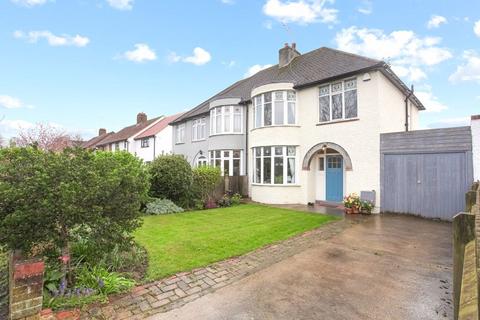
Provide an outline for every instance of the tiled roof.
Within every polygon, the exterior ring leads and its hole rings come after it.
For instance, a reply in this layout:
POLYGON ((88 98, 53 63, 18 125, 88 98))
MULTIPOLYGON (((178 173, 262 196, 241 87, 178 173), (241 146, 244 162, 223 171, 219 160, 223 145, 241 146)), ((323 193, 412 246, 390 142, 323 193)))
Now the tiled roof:
POLYGON ((168 126, 171 122, 175 120, 182 115, 184 114, 182 113, 177 113, 179 114, 172 115, 164 118, 146 130, 136 137, 135 136, 135 140, 153 136, 160 132, 168 126))
MULTIPOLYGON (((267 84, 284 82, 293 83, 295 87, 302 87, 332 80, 340 76, 344 76, 371 69, 388 69, 386 75, 393 81, 400 81, 397 85, 403 90, 409 90, 398 78, 391 75, 391 71, 385 62, 325 47, 322 47, 294 58, 287 66, 280 68, 276 65, 261 71, 246 79, 240 80, 184 114, 172 123, 178 123, 188 119, 208 112, 209 108, 209 103, 214 100, 225 98, 239 98, 244 101, 251 100, 250 96, 252 89, 267 84)), ((418 102, 419 109, 423 109, 421 103, 413 96, 412 98, 418 102)))
POLYGON ((110 132, 99 136, 94 137, 91 139, 83 143, 82 146, 84 148, 94 148, 98 145, 105 139, 110 136, 114 134, 114 132, 110 132))
POLYGON ((124 141, 146 128, 156 121, 162 117, 157 117, 138 124, 136 124, 126 127, 103 140, 98 144, 96 144, 100 146, 109 144, 121 141, 124 141))

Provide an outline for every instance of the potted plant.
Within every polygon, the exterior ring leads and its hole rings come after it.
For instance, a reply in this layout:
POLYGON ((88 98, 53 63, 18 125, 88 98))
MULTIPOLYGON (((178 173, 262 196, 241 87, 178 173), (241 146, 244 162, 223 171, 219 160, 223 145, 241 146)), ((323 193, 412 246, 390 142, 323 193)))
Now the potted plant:
POLYGON ((343 203, 345 208, 345 212, 348 214, 359 213, 360 207, 361 207, 360 200, 359 196, 357 194, 353 193, 344 198, 343 203))
POLYGON ((365 200, 366 201, 361 201, 361 212, 364 214, 371 214, 374 207, 373 203, 371 201, 365 200))

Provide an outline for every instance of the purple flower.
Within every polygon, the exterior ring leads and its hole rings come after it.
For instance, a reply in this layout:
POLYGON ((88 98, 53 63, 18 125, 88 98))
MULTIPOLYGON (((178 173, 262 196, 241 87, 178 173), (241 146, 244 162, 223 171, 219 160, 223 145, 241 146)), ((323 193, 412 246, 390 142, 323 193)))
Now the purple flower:
POLYGON ((98 284, 100 288, 103 288, 105 285, 103 280, 101 279, 99 279, 98 284))

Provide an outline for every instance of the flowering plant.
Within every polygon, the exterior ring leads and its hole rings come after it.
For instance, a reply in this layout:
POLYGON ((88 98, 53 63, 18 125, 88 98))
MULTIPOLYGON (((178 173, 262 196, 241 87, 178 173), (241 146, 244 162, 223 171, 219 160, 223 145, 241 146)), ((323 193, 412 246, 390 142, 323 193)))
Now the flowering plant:
POLYGON ((359 196, 355 193, 352 193, 347 196, 344 197, 343 203, 346 208, 360 208, 361 206, 361 201, 359 196))
POLYGON ((367 214, 371 214, 374 207, 374 205, 371 201, 367 200, 363 201, 361 201, 361 208, 362 212, 367 214))

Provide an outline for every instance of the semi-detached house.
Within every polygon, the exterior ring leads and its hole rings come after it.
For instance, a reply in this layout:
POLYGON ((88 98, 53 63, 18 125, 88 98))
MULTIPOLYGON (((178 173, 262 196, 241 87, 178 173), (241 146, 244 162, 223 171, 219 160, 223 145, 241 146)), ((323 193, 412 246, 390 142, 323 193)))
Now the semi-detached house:
POLYGON ((173 121, 173 153, 185 155, 191 165, 209 164, 220 167, 225 175, 248 175, 249 193, 252 200, 267 203, 305 203, 319 201, 340 202, 345 195, 353 192, 374 191, 376 203, 380 204, 380 134, 417 129, 419 112, 425 108, 410 89, 399 79, 385 62, 324 47, 304 54, 298 52, 295 45, 286 45, 279 50, 279 63, 248 78, 238 81, 173 121))

